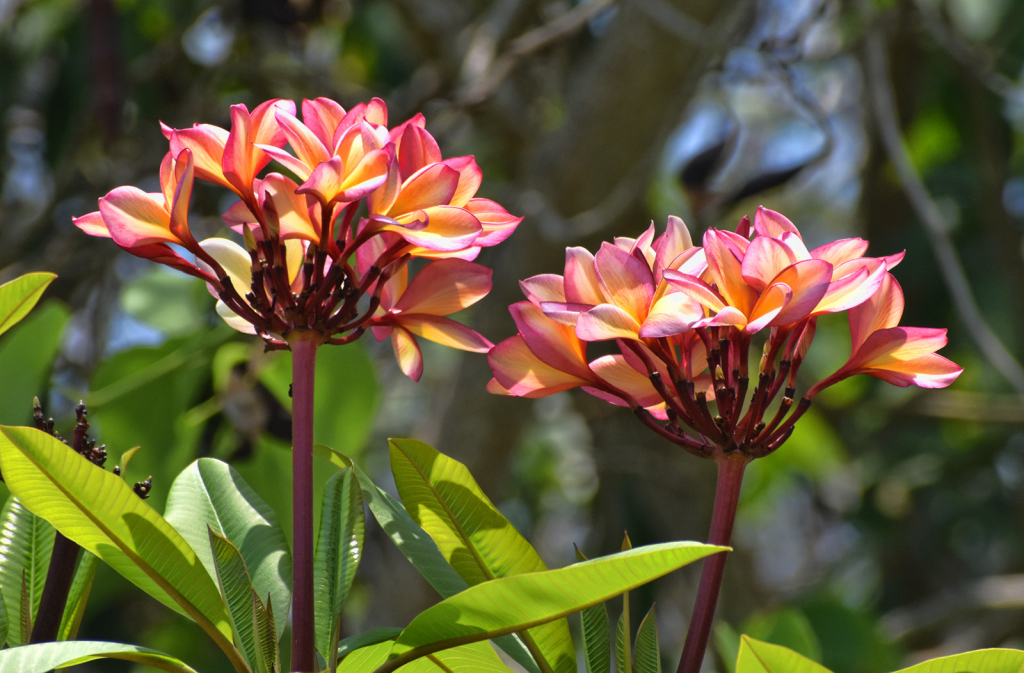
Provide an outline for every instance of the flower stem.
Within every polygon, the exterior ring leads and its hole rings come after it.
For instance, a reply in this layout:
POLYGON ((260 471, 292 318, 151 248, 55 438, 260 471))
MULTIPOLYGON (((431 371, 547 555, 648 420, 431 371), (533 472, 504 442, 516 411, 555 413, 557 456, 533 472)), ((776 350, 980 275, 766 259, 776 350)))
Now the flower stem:
POLYGON ((316 670, 314 621, 313 551, 313 492, 312 465, 314 382, 316 351, 321 342, 320 335, 310 331, 296 333, 288 339, 292 353, 293 380, 292 384, 293 412, 293 554, 291 662, 291 672, 311 673, 316 670))
MULTIPOLYGON (((709 557, 704 562, 698 592, 677 673, 699 673, 709 638, 728 553, 720 553, 709 557)), ((750 459, 739 451, 721 455, 718 459, 718 475, 711 527, 708 540, 709 544, 728 546, 730 542, 744 470, 750 459)))

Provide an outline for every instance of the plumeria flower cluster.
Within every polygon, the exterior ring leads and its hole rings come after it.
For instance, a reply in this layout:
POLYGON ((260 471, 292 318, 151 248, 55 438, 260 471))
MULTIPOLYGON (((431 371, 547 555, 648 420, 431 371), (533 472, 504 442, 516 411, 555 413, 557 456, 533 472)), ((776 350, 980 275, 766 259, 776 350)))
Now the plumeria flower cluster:
POLYGON ((544 274, 520 283, 527 300, 510 306, 519 334, 495 346, 488 355, 494 378, 489 385, 490 392, 525 397, 541 397, 576 387, 616 405, 629 406, 650 428, 698 456, 719 456, 739 451, 752 458, 768 455, 788 439, 796 422, 823 388, 857 374, 869 374, 899 386, 944 387, 951 383, 963 369, 934 352, 946 344, 946 330, 898 326, 904 308, 902 289, 889 272, 904 256, 864 257, 869 242, 859 238, 842 239, 809 251, 796 227, 779 212, 758 208, 752 226, 745 216, 734 231, 710 229, 696 247, 681 219, 670 216, 665 233, 656 238, 653 224, 640 238, 617 238, 593 255, 583 248, 567 248, 564 275, 544 274), (814 337, 819 315, 848 312, 853 352, 844 367, 811 387, 796 403, 797 374, 814 337), (590 342, 613 342, 616 351, 590 360, 586 351, 590 342), (764 350, 753 363, 749 356, 756 335, 764 350))
POLYGON ((76 219, 76 225, 91 235, 111 238, 124 250, 203 279, 218 300, 217 311, 232 328, 261 336, 270 348, 286 348, 290 333, 313 331, 325 343, 349 343, 370 329, 379 340, 390 336, 402 371, 417 380, 422 372, 422 358, 416 336, 473 352, 486 352, 493 345, 474 331, 446 316, 485 297, 491 287, 491 270, 472 262, 482 249, 507 239, 521 220, 493 201, 475 197, 483 176, 472 156, 443 159, 436 141, 427 131, 421 114, 389 130, 386 105, 378 98, 347 111, 330 99, 303 100, 299 121, 293 101, 266 101, 250 113, 244 104, 231 106, 231 131, 203 123, 181 130, 162 126, 170 148, 160 168, 160 193, 147 193, 132 186, 118 187, 99 200, 99 210, 76 219), (239 199, 222 217, 245 244, 221 237, 197 241, 187 224, 190 200, 196 178, 231 190, 239 199), (411 280, 408 273, 412 258, 427 260, 411 280), (274 161, 284 172, 263 172, 274 161))

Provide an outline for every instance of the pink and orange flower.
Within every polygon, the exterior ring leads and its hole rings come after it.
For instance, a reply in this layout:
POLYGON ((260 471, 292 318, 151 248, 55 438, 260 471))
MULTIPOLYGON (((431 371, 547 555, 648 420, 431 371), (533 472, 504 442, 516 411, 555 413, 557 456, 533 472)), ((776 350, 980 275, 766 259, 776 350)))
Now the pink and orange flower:
POLYGON ((863 257, 869 244, 861 239, 842 239, 809 251, 796 227, 779 213, 759 207, 753 225, 744 217, 734 231, 709 230, 696 248, 681 220, 670 216, 665 233, 656 239, 653 225, 637 239, 618 238, 602 245, 596 256, 580 248, 567 248, 564 275, 544 274, 520 282, 528 301, 510 306, 519 334, 496 345, 488 355, 494 377, 488 388, 493 393, 536 398, 577 387, 615 404, 628 406, 652 429, 699 456, 739 450, 750 456, 766 455, 782 445, 819 390, 850 376, 864 372, 901 386, 946 387, 962 369, 933 352, 945 344, 945 330, 898 327, 903 307, 903 296, 888 270, 902 260, 902 253, 884 258, 863 257), (795 406, 796 374, 814 338, 818 316, 849 311, 854 354, 842 369, 811 388, 795 406), (619 352, 589 360, 586 353, 588 342, 614 341, 619 352), (765 333, 764 353, 755 372, 749 366, 748 355, 754 335, 765 333), (764 416, 781 391, 783 396, 771 418, 764 416), (746 398, 751 377, 757 377, 748 405, 746 398))
POLYGON ((402 370, 418 380, 423 366, 416 336, 466 350, 485 353, 493 344, 447 316, 478 301, 491 289, 490 270, 471 262, 482 249, 505 240, 522 221, 493 201, 476 197, 483 175, 472 156, 444 159, 421 114, 389 130, 386 105, 378 98, 347 111, 332 100, 303 100, 301 122, 291 101, 270 100, 250 112, 244 105, 231 106, 231 130, 200 123, 186 130, 161 126, 170 146, 160 170, 161 192, 148 194, 134 187, 119 187, 100 199, 99 210, 75 219, 76 225, 90 235, 112 238, 122 249, 203 279, 218 300, 217 311, 232 328, 260 335, 271 348, 286 348, 290 332, 314 331, 324 343, 349 343, 370 329, 378 339, 391 338, 402 370), (241 236, 244 245, 225 237, 197 241, 187 225, 191 193, 195 178, 226 187, 240 198, 222 217, 241 236), (408 262, 423 257, 427 262, 411 279, 408 262), (264 171, 273 161, 286 172, 264 171))

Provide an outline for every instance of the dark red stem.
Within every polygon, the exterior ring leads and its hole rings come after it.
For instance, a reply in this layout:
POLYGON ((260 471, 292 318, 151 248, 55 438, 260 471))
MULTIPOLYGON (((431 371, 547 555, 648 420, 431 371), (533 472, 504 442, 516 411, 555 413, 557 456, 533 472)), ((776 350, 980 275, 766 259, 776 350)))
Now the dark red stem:
POLYGON ((55 535, 51 559, 39 605, 29 642, 33 644, 55 641, 61 624, 80 552, 80 546, 57 531, 55 535))
POLYGON ((309 331, 293 333, 288 340, 292 351, 293 463, 293 585, 291 653, 291 672, 311 673, 316 670, 314 616, 313 556, 313 479, 312 470, 314 382, 316 351, 322 340, 319 334, 309 331))
MULTIPOLYGON (((699 673, 707 645, 724 574, 727 553, 719 553, 707 558, 704 563, 696 600, 677 673, 699 673)), ((708 543, 727 546, 730 542, 744 470, 750 458, 737 451, 718 457, 718 476, 712 520, 708 543)))

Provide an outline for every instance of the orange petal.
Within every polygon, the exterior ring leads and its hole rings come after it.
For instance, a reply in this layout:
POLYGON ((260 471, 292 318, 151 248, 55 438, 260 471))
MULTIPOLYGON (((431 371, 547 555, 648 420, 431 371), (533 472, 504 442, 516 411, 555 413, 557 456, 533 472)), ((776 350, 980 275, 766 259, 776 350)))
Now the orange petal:
POLYGON ((273 203, 280 225, 280 235, 282 239, 303 239, 319 244, 320 234, 317 225, 310 217, 309 211, 310 203, 305 195, 296 193, 298 187, 294 181, 278 173, 270 173, 260 183, 260 189, 265 189, 273 203))
POLYGON ((796 257, 790 248, 774 238, 759 236, 750 243, 742 261, 741 270, 744 280, 758 292, 762 292, 775 277, 785 269, 796 262, 796 257))
POLYGON ((175 156, 179 156, 182 150, 189 149, 192 153, 195 164, 195 175, 200 179, 216 183, 231 188, 232 186, 224 176, 222 165, 222 161, 229 134, 223 129, 215 126, 204 124, 197 124, 190 129, 173 130, 170 139, 170 151, 175 156))
POLYGON ((403 133, 397 140, 397 156, 401 175, 407 178, 426 166, 441 161, 442 157, 441 152, 433 136, 422 127, 414 125, 407 125, 403 133))
POLYGON ((336 101, 321 97, 314 100, 302 100, 302 117, 304 125, 310 130, 325 147, 333 147, 334 132, 345 115, 345 110, 336 101))
POLYGON ((427 264, 413 279, 394 307, 400 313, 414 313, 441 316, 457 312, 475 303, 487 295, 492 286, 492 270, 477 264, 458 259, 435 261, 427 264))
POLYGON ((244 197, 251 189, 255 172, 253 152, 258 150, 253 147, 254 137, 250 115, 245 105, 238 104, 231 106, 231 118, 232 122, 231 131, 227 139, 222 157, 222 171, 229 184, 239 195, 244 197))
POLYGON ((693 325, 704 317, 703 307, 696 300, 682 292, 673 292, 662 297, 655 303, 639 331, 639 336, 645 338, 659 338, 679 334, 691 329, 693 325))
POLYGON ((279 125, 298 159, 311 169, 316 167, 320 163, 329 160, 331 155, 328 149, 314 133, 295 117, 283 112, 278 112, 276 116, 279 125))
POLYGON ((761 236, 773 238, 781 238, 784 233, 789 233, 794 234, 799 237, 799 233, 797 229, 788 218, 775 211, 759 206, 755 214, 754 223, 754 229, 761 236))
POLYGON ((603 294, 609 298, 609 302, 619 307, 629 314, 638 325, 646 319, 655 291, 653 275, 647 263, 611 244, 603 243, 595 258, 597 274, 603 294))
POLYGON ((450 205, 465 207, 475 195, 482 183, 482 171, 477 164, 473 156, 464 156, 447 159, 441 163, 459 172, 459 181, 455 192, 451 198, 450 205))
POLYGON ((169 230, 169 214, 165 208, 163 193, 146 193, 134 187, 127 186, 115 189, 99 200, 99 210, 111 236, 118 245, 128 248, 162 242, 179 244, 183 242, 169 230))
POLYGON ((783 283, 773 283, 760 297, 752 311, 747 324, 743 331, 747 334, 755 333, 767 325, 780 314, 783 309, 792 301, 793 294, 790 287, 783 283))
POLYGON ((92 236, 110 238, 111 234, 108 229, 99 211, 95 211, 73 219, 73 223, 84 232, 92 236))
POLYGON ((493 347, 492 343, 472 329, 452 319, 439 316, 423 314, 401 314, 398 319, 400 325, 416 335, 445 346, 471 352, 486 353, 493 347))
POLYGON ((567 247, 564 271, 564 288, 567 302, 594 305, 611 300, 605 297, 595 267, 595 257, 588 251, 581 247, 567 247))
POLYGON ((422 376, 423 366, 423 360, 420 348, 414 336, 409 331, 397 326, 391 334, 393 349, 400 369, 413 380, 418 382, 422 376))
POLYGON ((590 365, 593 372, 602 380, 633 397, 640 405, 646 407, 662 403, 663 400, 654 387, 648 375, 640 372, 628 363, 622 355, 614 354, 595 359, 590 365))
POLYGON ((481 227, 476 217, 464 209, 450 206, 435 206, 407 216, 398 221, 403 222, 407 219, 412 220, 424 215, 428 218, 427 225, 424 229, 412 230, 396 225, 388 225, 383 228, 397 233, 414 245, 430 250, 443 251, 454 251, 469 247, 479 235, 481 227))
POLYGON ((350 168, 342 184, 342 191, 334 197, 338 202, 351 202, 359 200, 382 185, 387 178, 388 168, 388 154, 380 150, 374 150, 361 157, 356 165, 350 168))
POLYGON ((850 309, 848 314, 851 333, 852 351, 856 352, 871 334, 879 330, 897 327, 904 309, 904 297, 901 287, 891 274, 886 273, 876 293, 866 301, 850 309))
POLYGON ((407 179, 403 184, 396 200, 387 213, 395 217, 399 215, 436 206, 449 204, 458 186, 460 177, 457 171, 443 164, 433 164, 407 179))
POLYGON ((498 344, 488 353, 488 361, 497 382, 512 395, 533 398, 546 396, 583 385, 590 381, 559 370, 541 361, 527 346, 522 336, 517 335, 498 344))
POLYGON ((721 295, 727 304, 736 308, 745 315, 749 315, 759 294, 745 282, 742 276, 742 265, 726 232, 710 229, 704 235, 704 245, 708 266, 708 272, 721 295))
POLYGON ((619 339, 626 339, 635 340, 639 338, 640 323, 631 315, 614 304, 599 304, 588 311, 580 314, 577 319, 575 332, 578 337, 585 341, 597 341, 619 339))
POLYGON ((561 324, 550 319, 540 309, 528 302, 518 302, 509 308, 518 330, 530 350, 539 358, 550 366, 579 378, 590 378, 590 371, 587 366, 583 343, 577 337, 572 326, 561 324))
POLYGON ((792 292, 791 299, 770 324, 773 326, 787 325, 801 320, 809 315, 819 303, 828 290, 831 281, 833 266, 823 260, 807 259, 789 266, 772 280, 772 284, 779 283, 785 284, 792 292))

